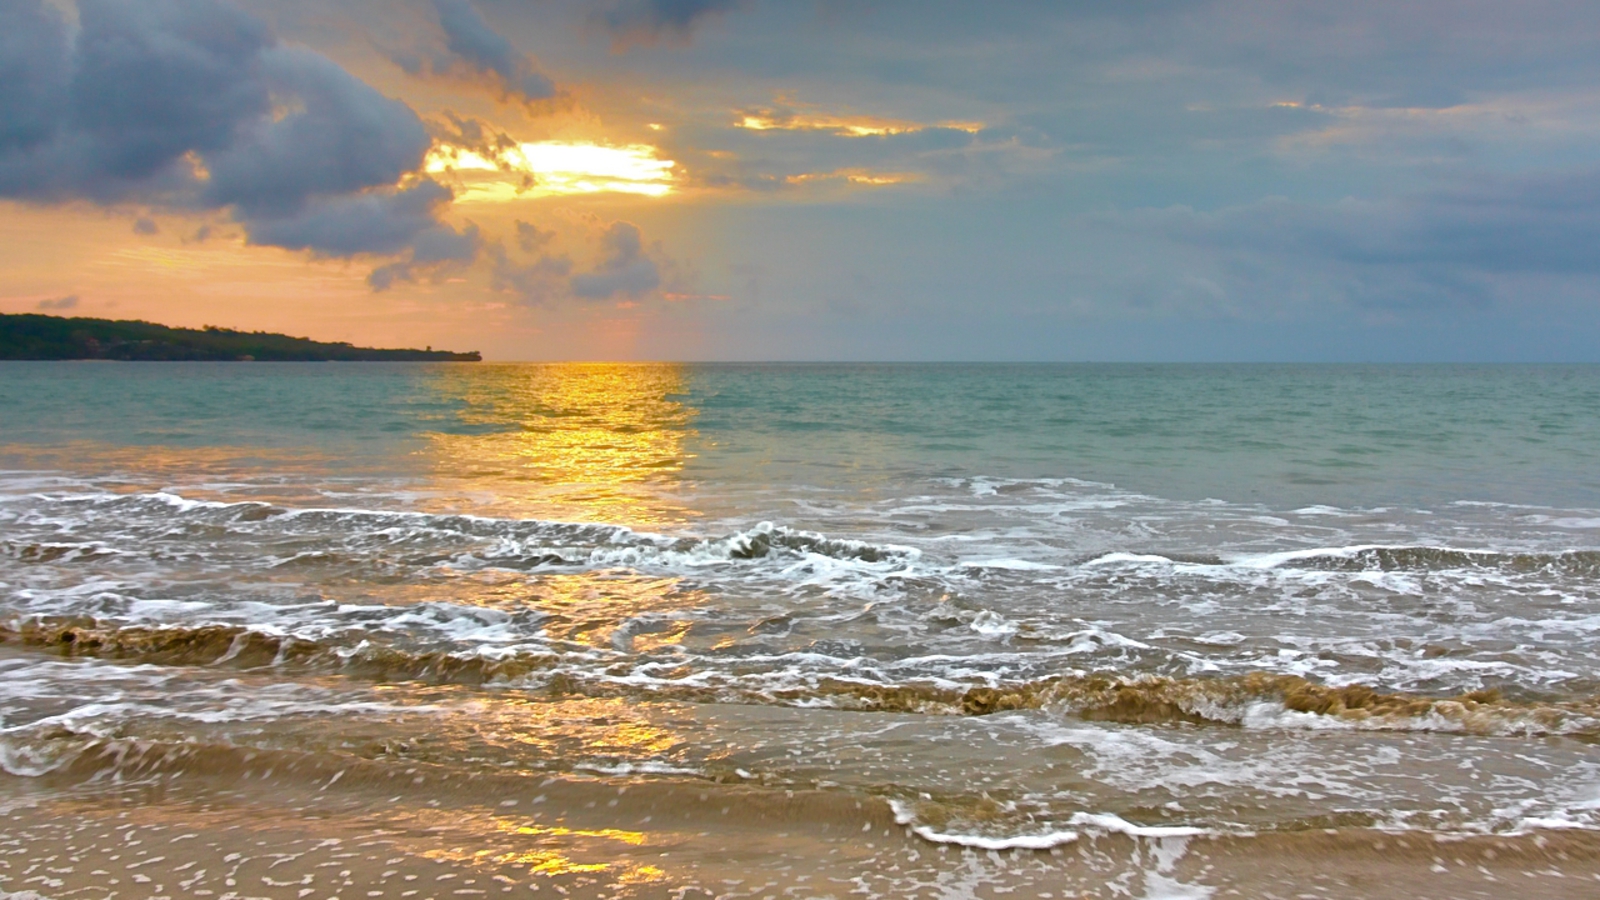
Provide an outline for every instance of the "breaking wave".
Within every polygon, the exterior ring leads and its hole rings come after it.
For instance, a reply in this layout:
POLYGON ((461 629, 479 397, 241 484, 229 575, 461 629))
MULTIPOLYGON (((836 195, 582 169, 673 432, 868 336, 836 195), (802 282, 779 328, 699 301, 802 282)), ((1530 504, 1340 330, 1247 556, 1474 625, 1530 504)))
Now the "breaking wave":
POLYGON ((746 671, 693 671, 690 666, 647 662, 629 666, 522 644, 461 650, 416 649, 364 639, 321 641, 239 625, 169 626, 119 626, 84 620, 32 620, 0 626, 0 643, 11 642, 68 656, 139 663, 337 674, 382 682, 413 681, 434 684, 497 685, 558 695, 629 696, 641 699, 827 707, 849 710, 972 716, 1035 710, 1088 720, 1134 724, 1192 723, 1263 729, 1345 728, 1512 736, 1562 735, 1600 741, 1600 699, 1554 702, 1511 700, 1490 689, 1443 698, 1384 691, 1358 683, 1332 687, 1292 675, 1256 672, 1243 675, 1189 678, 1076 673, 1015 684, 963 684, 953 680, 882 682, 860 672, 845 675, 819 670, 801 676, 770 661, 765 670, 746 661, 746 671))

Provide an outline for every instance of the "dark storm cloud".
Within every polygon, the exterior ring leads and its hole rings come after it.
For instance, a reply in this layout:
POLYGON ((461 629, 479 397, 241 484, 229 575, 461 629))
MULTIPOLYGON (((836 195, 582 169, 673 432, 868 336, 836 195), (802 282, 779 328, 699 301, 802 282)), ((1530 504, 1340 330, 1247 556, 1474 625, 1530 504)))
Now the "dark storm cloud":
POLYGON ((69 128, 77 132, 87 165, 113 178, 136 182, 157 174, 186 152, 212 153, 230 147, 246 124, 269 111, 271 86, 257 69, 257 59, 273 42, 263 25, 230 7, 202 0, 169 0, 134 4, 115 0, 89 0, 79 5, 82 29, 77 39, 69 128))
POLYGON ((691 36, 695 27, 706 20, 733 10, 745 4, 745 0, 614 0, 594 17, 612 36, 614 44, 620 47, 638 43, 649 43, 664 38, 684 41, 691 36))
POLYGON ((19 136, 0 151, 0 196, 48 201, 81 197, 102 202, 181 190, 192 183, 192 175, 178 162, 191 151, 203 154, 229 147, 244 124, 271 112, 270 89, 255 67, 260 53, 270 45, 270 36, 259 23, 229 7, 205 0, 84 0, 79 6, 81 28, 70 46, 59 13, 39 0, 10 0, 0 68, 27 72, 19 82, 6 82, 3 133, 19 136))
POLYGON ((574 276, 571 280, 571 291, 577 297, 594 300, 610 298, 617 295, 636 296, 649 292, 660 286, 662 279, 659 264, 645 251, 641 233, 637 226, 627 222, 615 222, 601 235, 602 259, 594 269, 574 276))
POLYGON ((425 126, 404 103, 385 97, 322 55, 304 49, 278 47, 260 54, 256 65, 274 92, 298 100, 297 109, 280 119, 258 118, 241 130, 229 146, 205 157, 211 176, 203 194, 211 206, 236 205, 247 217, 271 217, 296 211, 312 197, 347 195, 368 188, 394 184, 401 176, 419 167, 430 142, 425 126))
POLYGON ((531 102, 551 99, 557 95, 556 87, 528 55, 519 50, 505 37, 493 29, 469 0, 432 0, 444 38, 444 48, 400 51, 391 55, 391 59, 412 75, 452 76, 489 82, 506 97, 531 102))
MULTIPOLYGON (((27 153, 51 141, 58 129, 61 112, 66 106, 71 73, 66 51, 68 42, 65 23, 41 3, 7 2, 0 5, 0 84, 6 87, 0 91, 0 161, 8 161, 14 156, 27 153)), ((7 179, 9 167, 0 167, 0 190, 10 186, 16 178, 7 179)))
POLYGON ((73 38, 56 10, 39 0, 8 0, 0 9, 0 70, 6 77, 0 96, 0 196, 44 204, 80 199, 105 204, 133 201, 179 209, 226 209, 245 226, 249 241, 338 256, 396 252, 438 225, 435 214, 450 192, 431 181, 395 191, 400 177, 419 168, 431 139, 410 107, 385 97, 319 53, 281 45, 260 21, 219 0, 79 0, 79 29, 73 38))

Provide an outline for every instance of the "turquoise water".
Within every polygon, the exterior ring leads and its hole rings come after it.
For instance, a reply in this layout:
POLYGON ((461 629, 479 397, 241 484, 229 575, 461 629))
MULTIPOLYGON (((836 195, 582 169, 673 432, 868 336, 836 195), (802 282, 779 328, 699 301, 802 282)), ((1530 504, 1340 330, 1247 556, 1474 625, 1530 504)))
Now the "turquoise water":
POLYGON ((1600 496, 1600 368, 1042 365, 1034 366, 907 366, 712 368, 694 370, 685 401, 700 411, 695 426, 718 449, 707 462, 715 468, 760 454, 802 468, 808 464, 957 476, 1074 477, 1180 499, 1214 498, 1281 505, 1434 502, 1470 498, 1511 502, 1595 502, 1600 496))
POLYGON ((1600 367, 1282 366, 10 364, 0 372, 0 615, 10 647, 0 761, 16 777, 42 777, 110 740, 268 749, 334 761, 367 746, 379 762, 474 772, 831 792, 885 800, 926 841, 1044 847, 1099 828, 1138 834, 1294 832, 1343 825, 1457 834, 1600 826, 1600 414, 1600 367), (279 700, 240 699, 235 675, 279 700))
MULTIPOLYGON (((763 481, 804 486, 855 487, 890 479, 936 476, 1073 477, 1179 499, 1213 498, 1281 506, 1437 503, 1466 499, 1535 504, 1600 506, 1600 366, 970 365, 719 365, 620 369, 671 375, 659 397, 671 407, 660 420, 629 426, 681 432, 691 459, 686 476, 708 483, 763 481)), ((559 427, 570 418, 596 415, 593 396, 518 398, 518 375, 544 368, 491 365, 462 370, 421 365, 20 364, 6 366, 0 424, 8 442, 36 449, 88 441, 106 446, 300 449, 326 454, 330 466, 357 465, 404 474, 429 433, 475 434, 559 427)))

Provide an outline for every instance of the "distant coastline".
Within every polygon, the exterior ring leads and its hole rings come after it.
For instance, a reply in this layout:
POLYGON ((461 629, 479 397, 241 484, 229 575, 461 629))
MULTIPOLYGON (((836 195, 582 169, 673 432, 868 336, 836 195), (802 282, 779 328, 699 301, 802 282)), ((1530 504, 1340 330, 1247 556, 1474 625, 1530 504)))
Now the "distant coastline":
POLYGON ((0 360, 224 361, 380 361, 481 362, 481 353, 407 349, 384 349, 357 347, 345 342, 322 342, 270 332, 248 332, 212 327, 201 329, 174 328, 144 321, 62 317, 36 314, 0 315, 0 360))

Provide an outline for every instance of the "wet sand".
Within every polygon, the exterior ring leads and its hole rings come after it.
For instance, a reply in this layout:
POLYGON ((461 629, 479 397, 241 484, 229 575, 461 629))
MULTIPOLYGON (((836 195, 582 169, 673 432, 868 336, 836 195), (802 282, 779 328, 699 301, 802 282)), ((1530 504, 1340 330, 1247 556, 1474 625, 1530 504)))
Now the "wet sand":
POLYGON ((127 784, 0 778, 0 891, 36 891, 46 898, 346 900, 375 897, 426 900, 535 894, 582 898, 954 897, 1331 898, 1588 898, 1600 894, 1600 835, 1577 830, 1454 839, 1419 833, 1391 834, 1356 828, 1249 836, 1144 838, 1085 830, 1077 840, 1045 850, 986 850, 930 843, 896 823, 887 802, 826 791, 786 792, 665 780, 631 783, 575 779, 430 778, 427 769, 265 772, 220 778, 190 770, 184 775, 127 784))

